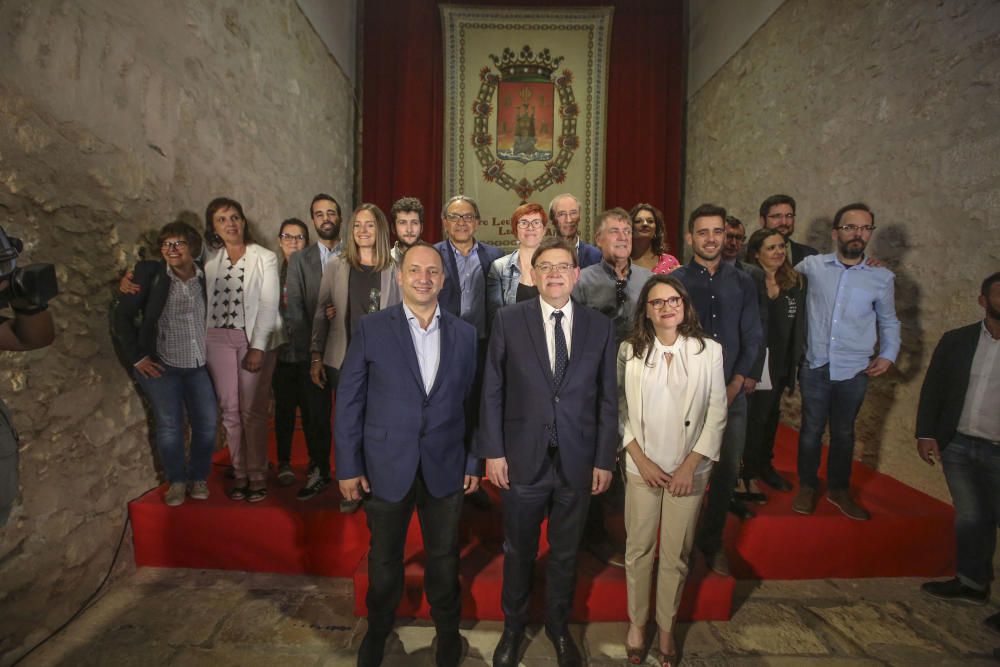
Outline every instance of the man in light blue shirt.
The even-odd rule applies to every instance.
[[[861,202],[842,207],[834,216],[832,236],[836,246],[836,253],[806,257],[794,268],[808,278],[807,306],[807,353],[800,372],[802,415],[798,449],[799,492],[793,503],[795,512],[810,514],[815,510],[823,431],[830,420],[830,448],[827,468],[828,500],[851,519],[867,520],[871,515],[850,497],[849,488],[854,445],[854,423],[864,398],[869,378],[885,374],[896,360],[900,347],[900,326],[894,307],[894,273],[883,267],[874,267],[867,263],[864,252],[875,228],[873,211]],[[880,351],[873,357],[876,341]]]

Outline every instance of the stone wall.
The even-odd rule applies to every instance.
[[[796,238],[830,252],[830,221],[838,206],[861,199],[876,209],[878,226],[869,249],[896,272],[896,302],[903,329],[903,348],[895,371],[872,383],[858,426],[858,455],[885,472],[944,499],[948,497],[940,470],[929,468],[915,456],[913,430],[919,389],[933,348],[944,331],[983,317],[976,300],[981,279],[1000,268],[1000,6],[991,0],[941,2],[788,0],[691,101],[687,114],[686,211],[705,201],[721,203],[756,230],[758,205],[769,193],[790,193],[799,201]],[[787,416],[796,423],[799,410],[791,402]]]
[[[21,497],[0,537],[0,664],[7,663],[66,619],[101,582],[125,519],[125,502],[158,483],[143,409],[125,371],[117,361],[108,332],[108,312],[112,289],[121,271],[135,260],[140,235],[182,215],[199,221],[207,201],[220,194],[241,200],[257,236],[273,247],[279,220],[292,216],[307,218],[311,195],[321,191],[335,193],[348,208],[352,204],[354,108],[352,88],[292,0],[245,3],[192,0],[74,2],[50,0],[6,0],[0,6],[0,223],[9,233],[24,239],[29,259],[56,263],[62,291],[51,307],[58,326],[58,341],[48,350],[2,357],[0,395],[12,408],[21,436]]]

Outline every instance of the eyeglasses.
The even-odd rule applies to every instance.
[[[794,221],[796,218],[796,213],[787,213],[783,214],[779,213],[773,213],[766,216],[769,220],[773,220],[777,221],[782,219]]]
[[[540,218],[528,220],[523,218],[518,221],[518,226],[520,229],[539,228],[543,226],[543,222]]]
[[[547,262],[536,264],[534,268],[541,274],[546,275],[556,272],[561,273],[568,273],[577,265],[570,263],[559,263],[555,264]]]
[[[478,219],[475,214],[471,213],[463,214],[449,213],[445,216],[448,221],[453,222],[457,222],[461,221],[466,223],[470,223]]]
[[[302,234],[298,234],[280,233],[278,238],[284,241],[291,240],[300,241],[304,241],[306,237]]]
[[[665,299],[659,298],[648,300],[647,302],[654,310],[661,310],[668,306],[672,308],[680,307],[683,303],[683,298],[679,296],[673,296]]]
[[[842,230],[849,233],[853,233],[859,231],[865,233],[870,233],[876,229],[876,225],[866,225],[862,226],[851,224],[846,225],[842,225],[836,228]]]
[[[726,238],[727,240],[743,242],[747,237],[744,235],[732,233],[727,233]]]
[[[571,210],[569,211],[560,211],[555,214],[555,219],[566,219],[574,217],[578,217],[580,212],[579,210]]]
[[[189,243],[185,240],[177,240],[175,241],[164,241],[161,245],[161,250],[173,250],[180,249],[188,247]]]

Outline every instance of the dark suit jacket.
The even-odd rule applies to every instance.
[[[458,267],[451,247],[447,239],[433,245],[441,252],[444,259],[444,264],[446,279],[438,298],[442,309],[455,315],[461,315],[461,289],[458,277]],[[478,254],[482,269],[484,290],[481,296],[484,304],[484,314],[486,311],[485,301],[486,297],[485,284],[493,261],[506,254],[499,248],[479,241],[478,246]]]
[[[949,444],[955,435],[968,388],[973,360],[983,325],[981,321],[964,327],[946,332],[935,349],[921,389],[916,422],[916,437],[921,438],[935,438],[942,449]]]
[[[287,306],[284,314],[286,326],[291,336],[291,344],[295,352],[295,357],[301,359],[309,359],[309,351],[313,322],[322,275],[322,267],[320,261],[320,253],[318,245],[314,244],[294,254],[289,259],[286,277]]]
[[[374,495],[390,502],[400,501],[411,488],[419,466],[428,489],[434,497],[442,497],[462,489],[465,475],[481,475],[481,461],[468,452],[469,435],[465,414],[476,366],[476,332],[474,327],[442,309],[440,323],[440,361],[432,390],[426,394],[403,305],[398,304],[363,317],[352,339],[340,370],[335,416],[336,474],[340,480],[366,475]]]
[[[141,287],[137,294],[119,294],[119,300],[115,308],[113,318],[114,333],[128,362],[134,365],[147,356],[156,357],[157,326],[168,296],[171,284],[166,263],[162,261],[144,260],[135,265],[132,281]],[[200,281],[203,292],[205,288],[205,277],[201,274]],[[137,319],[141,314],[141,320],[137,325]]]
[[[808,245],[798,243],[793,240],[789,239],[792,266],[797,266],[799,262],[806,257],[819,254],[818,250]]]
[[[586,243],[581,240],[578,252],[578,264],[581,269],[601,262],[603,257],[601,250],[595,246]]]
[[[479,429],[475,450],[482,458],[507,458],[510,482],[517,484],[530,484],[541,470],[547,452],[552,425],[557,429],[562,467],[571,486],[588,489],[592,483],[593,468],[614,469],[618,440],[618,409],[614,328],[610,319],[574,300],[570,361],[561,386],[555,388],[546,343],[539,298],[500,308],[495,317],[489,343],[484,376]]]

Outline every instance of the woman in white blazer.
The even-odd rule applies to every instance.
[[[644,663],[650,594],[658,533],[660,537],[655,603],[662,666],[676,664],[676,647],[673,637],[673,626],[686,576],[699,510],[713,462],[718,460],[727,413],[721,345],[705,337],[682,282],[668,275],[653,275],[641,290],[630,334],[620,346],[618,357],[618,383],[626,466],[626,574],[630,625],[625,642],[630,664]]]
[[[204,263],[207,293],[207,323],[206,348],[207,362],[218,399],[235,475],[235,485],[226,493],[231,499],[255,502],[266,498],[268,418],[271,380],[276,360],[275,348],[280,344],[278,321],[279,293],[278,261],[274,253],[254,242],[240,202],[227,198],[216,198],[207,206],[205,236],[209,250]]]

